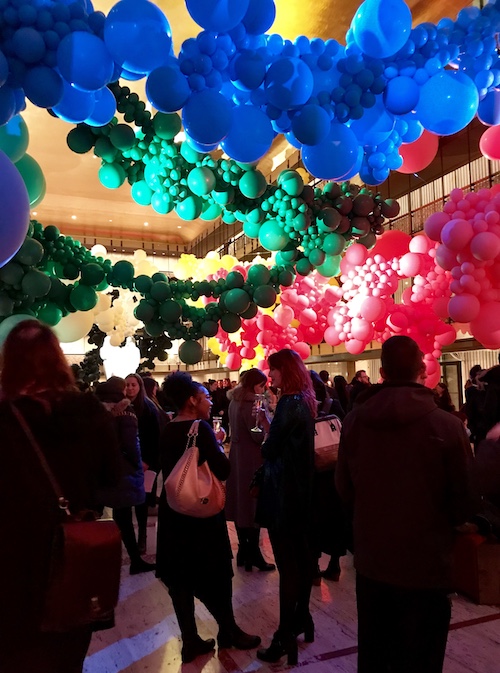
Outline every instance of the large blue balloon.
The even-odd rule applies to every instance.
[[[103,89],[94,93],[95,104],[92,112],[90,116],[86,118],[85,123],[91,126],[98,127],[106,125],[112,120],[116,112],[116,100],[114,96],[108,88],[104,87]]]
[[[24,182],[18,170],[6,154],[0,151],[0,202],[2,206],[0,210],[0,267],[4,266],[17,252],[23,243],[28,231],[30,216],[29,196]]]
[[[351,128],[356,135],[361,145],[375,146],[380,144],[388,138],[394,129],[395,121],[394,116],[387,111],[383,103],[382,96],[379,96],[374,106],[364,111],[362,118],[351,123]]]
[[[236,27],[243,19],[249,7],[249,0],[186,0],[186,5],[189,13],[195,22],[206,30],[221,33],[227,32]]]
[[[222,149],[233,159],[240,162],[251,163],[263,157],[269,150],[274,138],[274,132],[270,121],[266,114],[259,109],[251,105],[243,105],[233,109],[233,122],[231,130],[221,145]]]
[[[262,35],[266,33],[273,24],[276,16],[276,9],[274,0],[250,0],[247,11],[242,21],[248,34],[255,35]]]
[[[23,85],[24,91],[27,97],[34,105],[44,108],[52,108],[60,102],[63,96],[64,92],[63,80],[57,71],[45,65],[39,65],[27,71]]]
[[[177,65],[164,65],[152,71],[149,75],[146,84],[146,94],[153,107],[162,112],[174,112],[183,108],[192,92],[185,76]]]
[[[420,88],[413,78],[406,76],[398,76],[388,81],[384,94],[384,100],[385,106],[390,113],[397,115],[402,115],[411,112],[416,106],[418,102],[420,94]]]
[[[420,99],[416,109],[418,119],[426,129],[438,135],[446,136],[451,135],[465,128],[472,120],[478,109],[479,98],[476,85],[468,76],[460,71],[442,70],[430,78],[421,88]]]
[[[237,87],[245,91],[257,89],[263,81],[266,74],[266,64],[261,52],[242,51],[237,53],[231,61],[229,72],[231,80]]]
[[[182,119],[184,128],[193,140],[204,145],[219,143],[228,135],[232,124],[232,106],[223,95],[211,89],[207,89],[200,92],[193,93],[182,110]]]
[[[303,61],[298,58],[291,57],[289,58],[280,58],[272,64],[267,73],[265,80],[265,87],[268,99],[272,105],[281,110],[287,110],[297,108],[307,103],[312,93],[314,82],[312,73],[309,67]]]
[[[297,140],[302,144],[315,145],[322,142],[328,135],[331,121],[327,112],[320,105],[307,104],[292,118],[292,131]]]
[[[60,118],[65,121],[73,123],[81,123],[91,116],[95,105],[95,98],[93,93],[80,91],[64,81],[64,93],[61,100],[53,109],[54,113]]]
[[[302,160],[307,171],[318,178],[332,180],[340,180],[352,170],[358,161],[359,151],[358,141],[352,130],[342,124],[332,123],[329,134],[325,141],[315,146],[302,146]]]
[[[358,47],[367,55],[377,59],[392,56],[403,47],[409,38],[412,26],[412,20],[411,11],[403,0],[365,0],[359,8],[352,21],[351,26],[354,39]]]
[[[111,10],[106,19],[104,29],[104,40],[113,60],[128,71],[146,74],[166,63],[170,57],[172,43],[170,26],[163,12],[154,4],[146,0],[121,0]]]
[[[97,91],[110,82],[113,74],[114,66],[113,60],[103,41],[97,36],[87,32],[76,31],[68,34],[61,40],[57,52],[57,62],[59,70],[65,80],[82,91]]]

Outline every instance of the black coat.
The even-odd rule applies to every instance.
[[[9,645],[22,647],[31,632],[36,631],[42,605],[44,588],[47,584],[52,540],[55,528],[61,516],[54,493],[32,447],[12,413],[6,401],[0,403],[1,470],[0,475],[0,537],[3,549],[0,564],[0,593],[2,604],[0,615],[0,650]],[[85,508],[96,509],[99,505],[97,493],[100,488],[114,484],[120,471],[120,460],[112,417],[91,393],[67,392],[51,402],[25,397],[19,399],[16,404],[28,423],[73,510]]]
[[[160,498],[158,515],[157,562],[157,576],[169,587],[206,585],[215,582],[219,579],[232,577],[232,555],[224,512],[208,518],[197,518],[184,515],[174,511],[168,505],[163,487]],[[175,421],[168,424],[161,437],[160,457],[161,467],[164,478],[168,476],[185,450],[188,434],[192,421]],[[199,464],[206,460],[215,476],[222,481],[227,479],[230,471],[229,461],[217,443],[212,429],[206,421],[200,421],[197,441],[200,457]]]
[[[138,421],[138,428],[141,454],[143,462],[147,464],[149,469],[158,472],[159,468],[159,449],[160,429],[159,412],[154,403],[145,396],[142,409],[138,409],[137,405],[133,405]]]

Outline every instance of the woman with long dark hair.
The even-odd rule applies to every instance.
[[[99,489],[113,486],[117,481],[121,465],[112,418],[94,395],[79,392],[56,336],[49,328],[35,320],[27,320],[18,324],[8,335],[2,350],[0,383],[2,398],[0,405],[1,465],[0,476],[0,537],[4,545],[0,583],[2,606],[0,621],[0,670],[4,673],[35,671],[39,673],[80,673],[90,641],[92,628],[87,626],[61,632],[42,632],[41,628],[54,534],[62,515],[56,496],[38,457],[14,415],[12,404],[21,413],[34,436],[69,502],[72,513],[99,509]]]
[[[199,518],[178,513],[168,505],[164,488],[160,497],[158,521],[157,562],[157,575],[168,588],[182,635],[182,662],[186,663],[214,649],[216,642],[212,639],[204,640],[199,636],[195,619],[194,597],[198,598],[207,607],[219,625],[218,648],[252,649],[260,644],[260,638],[246,633],[236,624],[232,604],[232,555],[224,512],[205,518]],[[194,381],[188,373],[179,371],[172,374],[165,380],[164,391],[178,408],[178,413],[161,437],[160,457],[163,476],[168,477],[185,450],[189,431],[194,421],[199,420],[197,440],[200,464],[206,461],[213,474],[220,480],[226,480],[230,471],[230,464],[219,444],[212,428],[208,423],[212,402],[204,386]]]
[[[313,517],[312,506],[314,466],[314,422],[317,406],[310,376],[299,355],[293,350],[284,349],[268,357],[271,383],[280,390],[280,396],[272,422],[269,426],[263,413],[260,418],[264,428],[269,427],[268,436],[262,447],[262,455],[264,459],[264,474],[258,497],[256,520],[261,525],[267,527],[280,577],[279,598],[280,607],[279,625],[268,648],[258,651],[257,656],[263,661],[276,662],[286,654],[290,665],[297,663],[297,635],[304,633],[306,640],[310,642],[314,639],[314,625],[309,610],[309,603],[315,564],[311,538]]]
[[[255,523],[255,514],[256,500],[250,493],[249,486],[254,474],[262,463],[262,458],[260,449],[264,435],[263,431],[258,432],[251,430],[257,425],[253,407],[257,395],[263,395],[267,381],[267,376],[257,368],[252,368],[244,373],[238,386],[233,389],[229,406],[229,424],[231,436],[231,448],[229,458],[231,466],[231,472],[227,481],[226,502],[226,519],[234,522],[238,538],[239,546],[237,557],[237,566],[244,566],[246,571],[251,571],[254,566],[263,571],[275,570],[275,565],[267,562],[263,557],[259,544],[260,529]]]

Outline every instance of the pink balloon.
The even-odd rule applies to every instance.
[[[350,339],[345,342],[345,347],[347,351],[351,354],[357,355],[362,353],[365,350],[366,344],[365,342],[355,339]]]
[[[431,373],[427,374],[427,377],[425,381],[425,386],[431,389],[435,388],[435,387],[439,382],[441,378],[441,373],[440,366],[437,370]]]
[[[331,326],[326,329],[324,335],[324,341],[329,345],[333,347],[340,345],[341,341],[338,332],[335,327]]]
[[[396,311],[391,314],[387,320],[388,325],[394,332],[399,333],[408,328],[408,324],[409,322],[407,317],[403,312]]]
[[[367,320],[371,322],[376,322],[382,319],[385,315],[387,310],[385,302],[381,299],[376,297],[367,297],[361,305],[360,312],[361,316]]]
[[[500,239],[495,234],[485,231],[485,232],[476,234],[471,241],[470,248],[472,253],[475,258],[482,261],[494,260],[500,252]]]
[[[344,257],[350,265],[355,266],[359,266],[365,263],[368,256],[368,251],[366,247],[360,244],[352,244],[346,251]]]
[[[447,346],[452,344],[456,339],[456,331],[453,325],[444,325],[445,329],[439,333],[435,337],[435,341],[441,346]]]
[[[424,224],[424,230],[426,234],[431,240],[441,242],[441,233],[443,228],[450,220],[450,216],[445,212],[436,212],[429,216]],[[412,240],[416,240],[419,237],[416,237]],[[445,207],[449,205],[447,203]],[[411,250],[411,243],[410,248]]]
[[[440,318],[445,319],[449,317],[448,310],[449,297],[441,297],[434,300],[432,307],[435,314]]]
[[[422,265],[422,260],[420,255],[412,252],[407,252],[400,260],[400,269],[403,274],[408,277],[412,277],[417,276],[420,272]]]
[[[309,358],[311,354],[311,352],[310,348],[308,344],[304,342],[298,342],[293,345],[293,350],[295,350],[300,356],[303,360],[305,360]]]
[[[353,338],[360,341],[367,342],[372,340],[374,331],[372,324],[366,320],[361,318],[353,318],[351,322],[351,333]]]
[[[436,251],[436,261],[438,265],[442,268],[446,270],[451,270],[456,264],[456,254],[443,244],[440,244]]]
[[[273,311],[273,316],[276,324],[282,327],[287,327],[293,319],[294,315],[293,309],[287,306],[280,305]]]
[[[426,254],[430,248],[434,245],[428,236],[424,234],[418,234],[413,237],[410,242],[409,247],[410,252],[417,253]]]
[[[463,219],[453,219],[444,226],[441,233],[441,240],[451,251],[462,251],[469,243],[474,235],[474,231],[470,222]]]
[[[317,315],[315,311],[311,308],[306,308],[300,313],[298,318],[301,324],[305,326],[313,325],[317,320]]]
[[[250,360],[254,359],[256,354],[254,348],[243,346],[241,349],[240,353],[241,357]]]
[[[478,316],[470,323],[470,331],[473,335],[485,348],[494,349],[500,348],[500,302],[487,302],[481,306]]]
[[[242,363],[241,358],[241,356],[237,353],[230,353],[227,357],[225,363],[226,367],[231,370],[236,370],[240,369]]]
[[[439,137],[425,129],[423,133],[415,142],[401,145],[398,151],[403,159],[403,164],[397,171],[404,174],[410,174],[419,172],[428,166],[436,156],[439,145]]]
[[[481,137],[479,143],[479,147],[482,154],[487,158],[494,161],[496,160],[500,160],[500,126],[492,126],[486,130]]]

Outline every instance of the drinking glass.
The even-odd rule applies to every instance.
[[[253,432],[261,432],[262,430],[259,423],[259,414],[263,407],[265,396],[262,394],[255,394],[254,410],[256,418],[256,422],[255,426],[250,430]]]
[[[214,416],[213,419],[213,427],[214,433],[218,433],[220,431],[221,427],[221,425],[222,417],[218,416]]]

